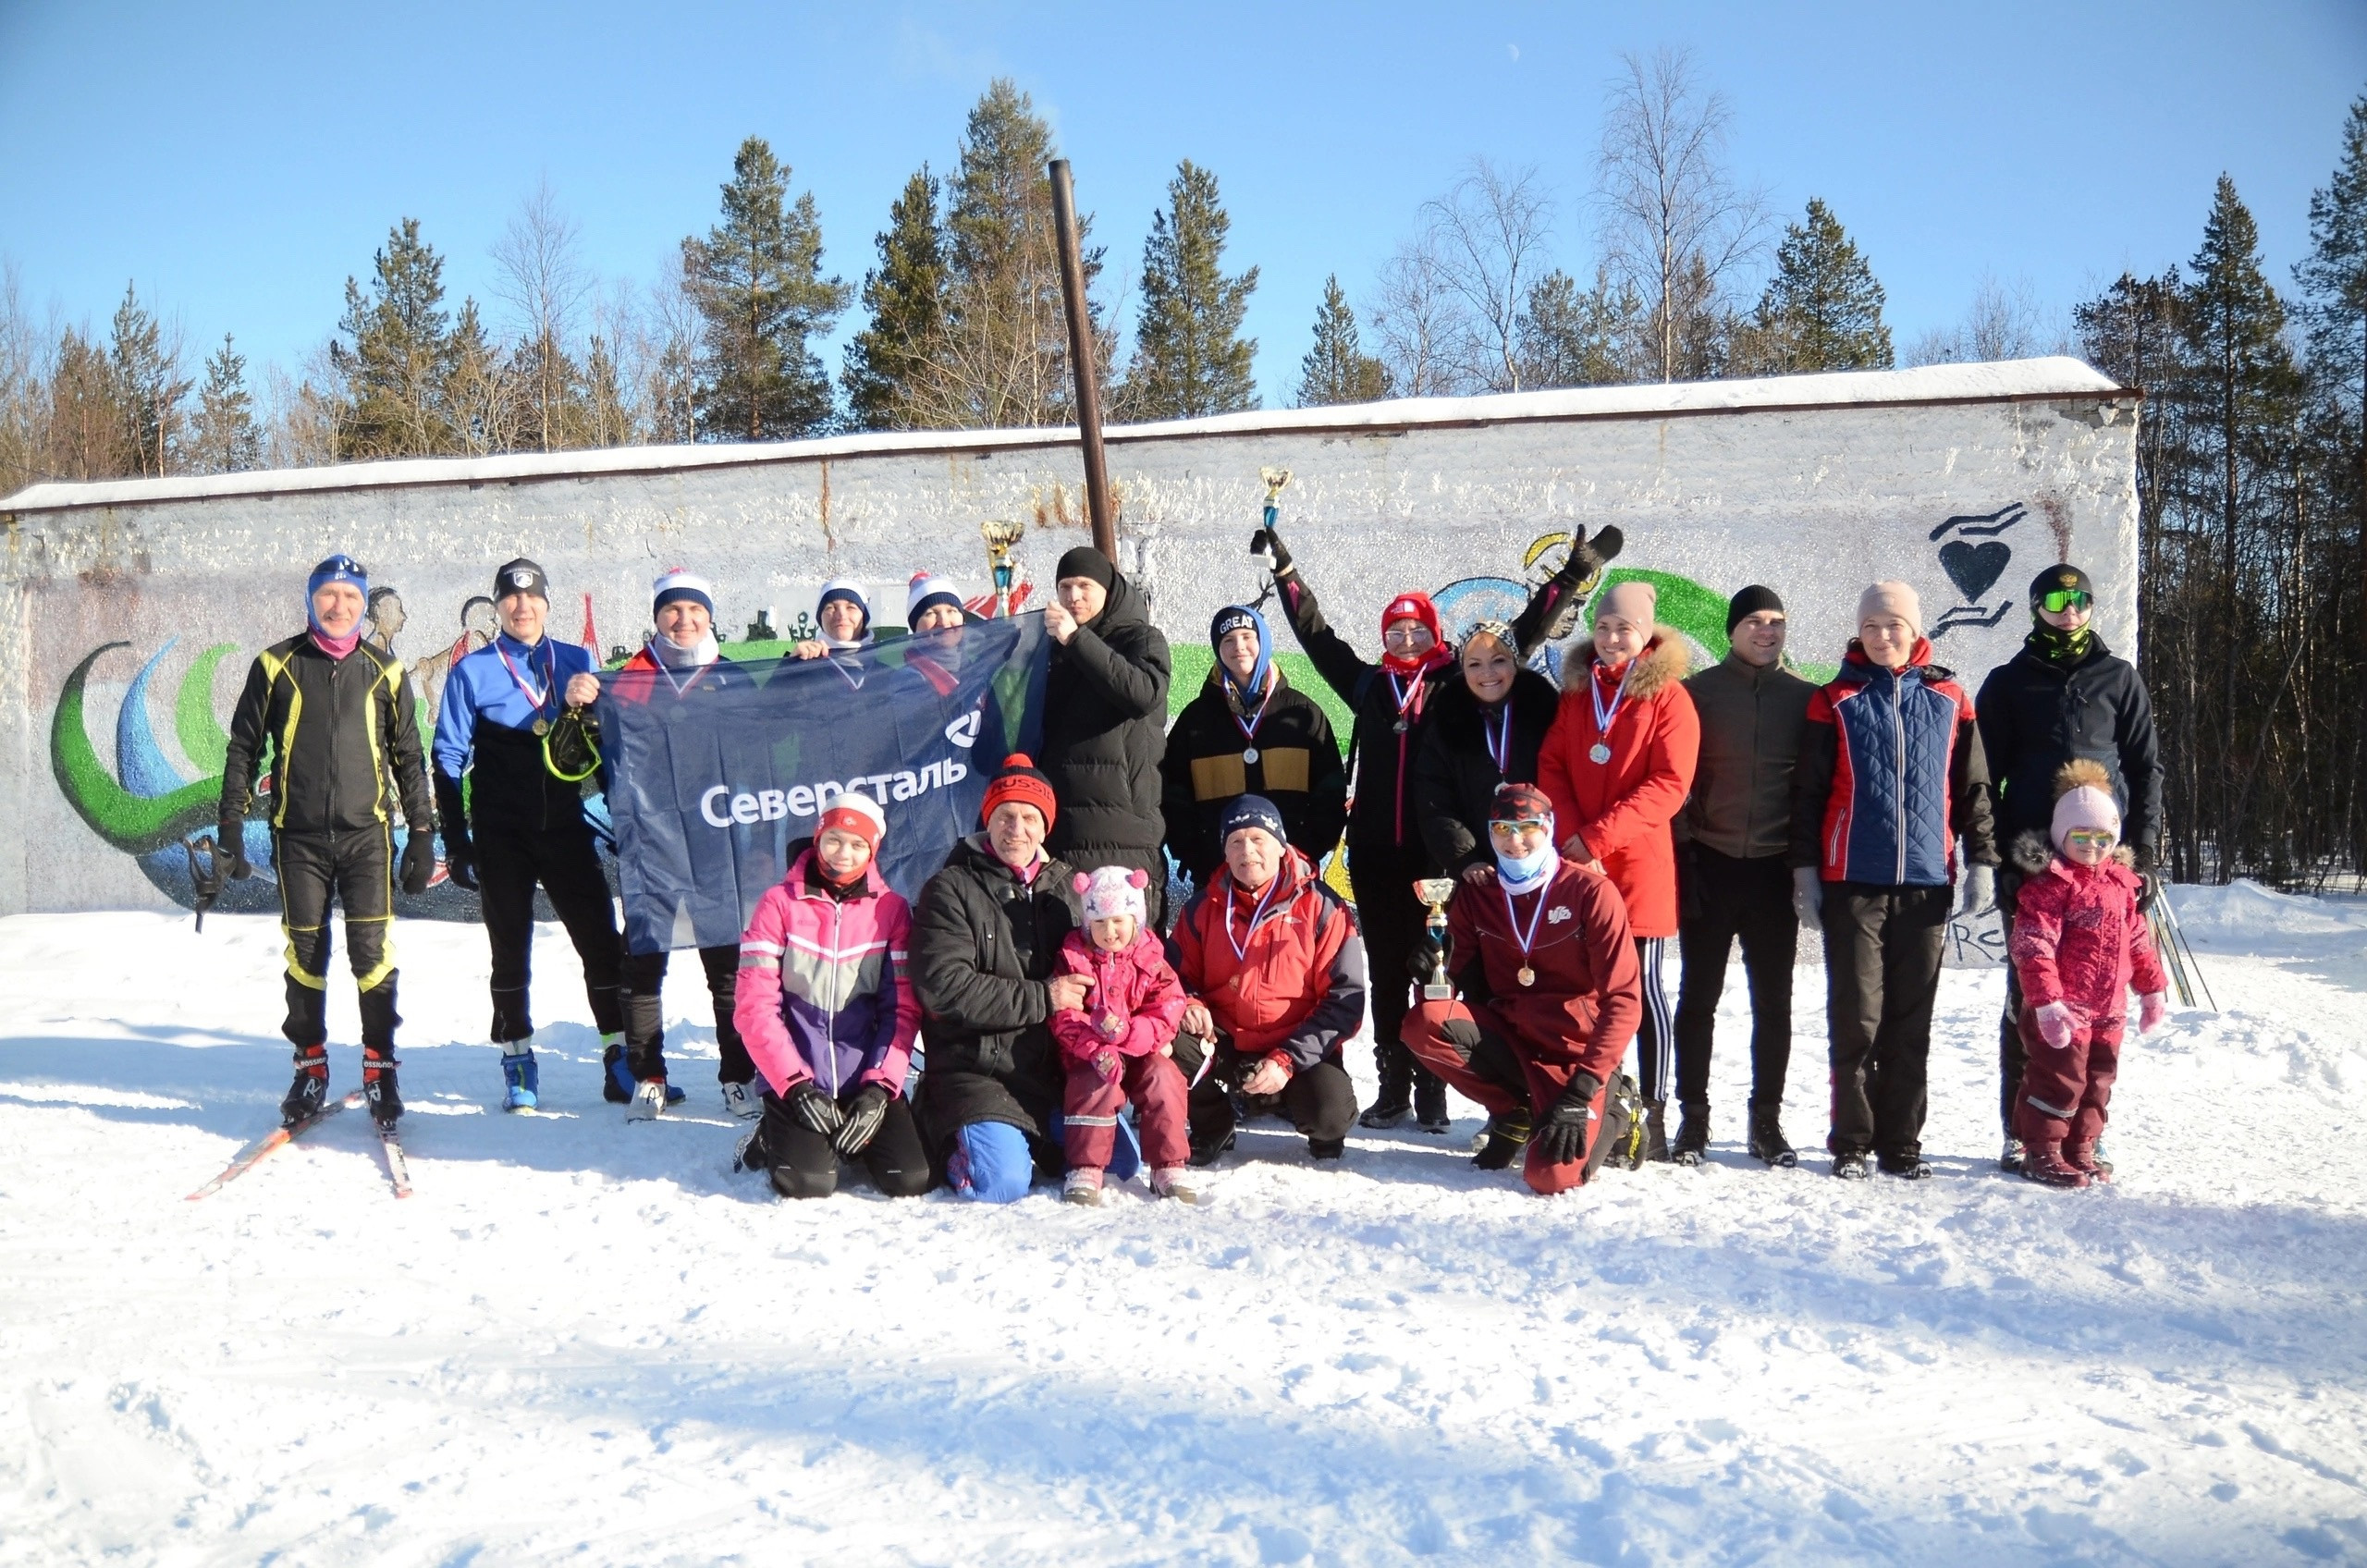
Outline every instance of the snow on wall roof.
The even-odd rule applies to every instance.
[[[2079,398],[2131,394],[2079,359],[2055,357],[1881,372],[1835,373],[1690,383],[1634,385],[1266,410],[1107,428],[1107,446],[1206,436],[1448,428],[1515,423],[1725,414],[1768,410]],[[201,476],[35,484],[0,501],[0,513],[40,512],[276,494],[590,477],[876,456],[1074,446],[1075,427],[1041,428],[868,434],[790,441],[604,448],[472,458],[393,459]]]

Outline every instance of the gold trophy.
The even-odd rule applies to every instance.
[[[1261,482],[1267,486],[1266,506],[1269,510],[1278,507],[1280,493],[1292,480],[1292,472],[1286,469],[1262,466],[1259,472]]]
[[[1016,521],[991,520],[982,523],[980,531],[988,552],[995,594],[993,614],[999,618],[1008,618],[1011,613],[1011,596],[1015,570],[1011,557],[1012,549],[1024,534],[1024,524]]]
[[[1417,898],[1429,906],[1428,933],[1441,956],[1441,962],[1422,987],[1424,1000],[1449,1001],[1453,998],[1453,987],[1445,982],[1443,963],[1448,921],[1446,907],[1455,889],[1456,881],[1450,877],[1417,879],[1413,884]]]

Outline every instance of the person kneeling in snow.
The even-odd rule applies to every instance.
[[[1176,968],[1193,998],[1184,1010],[1175,1063],[1194,1084],[1190,1103],[1192,1164],[1207,1165],[1233,1145],[1238,1115],[1280,1113],[1306,1135],[1316,1160],[1338,1160],[1357,1111],[1353,1084],[1342,1063],[1343,1048],[1362,1023],[1367,989],[1363,946],[1346,905],[1317,875],[1307,857],[1289,846],[1280,811],[1264,797],[1245,794],[1234,801],[1222,820],[1225,865],[1189,904],[1174,933]]]
[[[1491,1112],[1485,1141],[1474,1161],[1480,1169],[1502,1169],[1526,1144],[1524,1180],[1537,1194],[1552,1194],[1585,1183],[1613,1150],[1631,1144],[1630,1111],[1610,1087],[1642,1014],[1639,964],[1624,902],[1609,878],[1556,854],[1554,814],[1544,793],[1533,785],[1506,783],[1496,791],[1489,827],[1498,874],[1492,884],[1457,883],[1449,912],[1449,950],[1425,978],[1425,998],[1404,1023],[1404,1043],[1430,1071]],[[1441,974],[1461,1000],[1434,996]]]
[[[733,1021],[767,1086],[760,1125],[740,1146],[742,1167],[770,1170],[774,1188],[785,1197],[828,1197],[836,1188],[840,1159],[863,1159],[877,1189],[888,1196],[917,1195],[932,1184],[928,1159],[903,1090],[921,1008],[904,972],[912,915],[905,900],[879,877],[873,862],[886,826],[881,809],[865,795],[852,791],[837,796],[823,813],[815,839],[793,846],[785,879],[764,894],[742,938]]]
[[[1129,1101],[1139,1109],[1143,1148],[1155,1194],[1196,1203],[1197,1191],[1187,1180],[1186,1084],[1172,1060],[1172,1041],[1187,998],[1158,937],[1146,925],[1146,872],[1111,866],[1073,877],[1088,926],[1070,933],[1060,949],[1060,974],[1085,977],[1092,987],[1077,1004],[1056,1009],[1049,1022],[1066,1073],[1062,1134],[1068,1163],[1064,1194],[1069,1202],[1097,1206],[1118,1136],[1119,1115]]]
[[[2166,1018],[2166,982],[2142,908],[2143,884],[2126,847],[2116,847],[2122,821],[2106,768],[2083,758],[2058,770],[2050,839],[2027,831],[2012,845],[2015,864],[2024,873],[2009,941],[2009,957],[2025,1002],[2018,1023],[2027,1054],[2012,1129],[2027,1149],[2021,1169],[2028,1178],[2053,1186],[2078,1188],[2110,1178],[2110,1169],[2094,1158],[2116,1072],[2127,991],[2133,986],[2140,995],[2140,1032],[2153,1031]]]

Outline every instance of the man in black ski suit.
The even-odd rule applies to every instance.
[[[432,808],[413,690],[400,661],[364,642],[360,634],[369,590],[365,570],[342,554],[319,563],[308,582],[308,631],[266,647],[252,663],[233,718],[226,753],[216,841],[228,876],[251,876],[243,850],[245,819],[255,792],[257,759],[271,751],[267,818],[286,935],[286,1035],[295,1047],[295,1079],[281,1109],[290,1126],[321,1112],[328,1084],[325,1007],[331,901],[343,906],[350,962],[360,994],[365,1096],[378,1122],[390,1125],[401,1113],[394,1052],[397,974],[390,936],[395,854],[389,778],[399,792],[407,836],[399,871],[406,893],[424,892],[435,868]]]

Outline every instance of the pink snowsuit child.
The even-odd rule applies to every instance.
[[[2151,1032],[2166,1018],[2166,982],[2140,900],[2142,885],[2117,840],[2121,820],[2104,769],[2093,761],[2075,760],[2058,772],[2050,847],[2034,833],[2024,833],[2012,848],[2017,864],[2029,875],[2020,890],[2007,949],[2025,998],[2018,1025],[2029,1058],[2014,1112],[2014,1132],[2026,1144],[2025,1175],[2052,1186],[2083,1187],[2110,1175],[2094,1162],[2094,1146],[2104,1126],[2125,1023],[2126,997],[2132,985],[2140,996],[2140,1032]]]
[[[1187,1084],[1168,1053],[1188,998],[1145,917],[1147,876],[1140,870],[1109,866],[1090,875],[1075,875],[1087,926],[1069,933],[1060,950],[1057,974],[1083,975],[1092,982],[1083,1008],[1054,1011],[1049,1023],[1065,1071],[1063,1116],[1070,1200],[1098,1203],[1102,1171],[1111,1158],[1118,1117],[1129,1100],[1139,1108],[1142,1149],[1156,1191],[1167,1195],[1188,1160]],[[1095,939],[1095,932],[1111,933],[1110,921],[1131,916],[1134,934],[1122,948],[1107,949]]]

